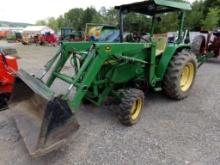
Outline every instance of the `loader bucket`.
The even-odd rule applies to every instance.
[[[37,79],[31,76],[23,70],[21,70],[16,74],[17,76],[13,91],[12,96],[9,102],[9,107],[15,120],[16,125],[29,153],[33,157],[37,157],[42,156],[48,153],[57,149],[68,141],[69,137],[80,127],[74,115],[68,105],[66,101],[60,98],[54,98],[54,94],[44,83]]]

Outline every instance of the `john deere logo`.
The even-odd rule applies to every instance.
[[[111,52],[112,49],[111,46],[106,46],[105,49],[106,52]]]

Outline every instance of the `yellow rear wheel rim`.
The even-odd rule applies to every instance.
[[[141,111],[143,103],[142,99],[140,98],[138,98],[134,103],[132,107],[131,114],[131,119],[133,120],[137,120]]]
[[[194,78],[195,71],[194,66],[192,63],[189,63],[185,65],[182,71],[180,81],[180,87],[183,92],[185,92],[189,90],[193,82]]]

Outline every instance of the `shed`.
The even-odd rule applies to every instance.
[[[54,30],[46,26],[27,26],[27,27],[23,29],[23,33],[28,33],[32,36],[34,36],[38,34],[44,34],[50,32],[52,34],[56,33],[54,31]]]

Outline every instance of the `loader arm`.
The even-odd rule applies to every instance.
[[[87,94],[88,90],[91,86],[96,80],[97,75],[100,74],[102,68],[106,63],[106,61],[112,61],[113,58],[116,63],[119,60],[130,62],[146,64],[145,57],[146,59],[146,52],[142,51],[141,54],[139,50],[143,50],[148,48],[152,45],[145,43],[136,44],[126,43],[121,44],[117,43],[106,44],[104,43],[98,43],[94,44],[88,43],[67,43],[62,44],[61,54],[60,55],[51,74],[46,82],[46,84],[49,88],[57,78],[71,85],[65,95],[64,93],[63,99],[67,100],[68,104],[74,113],[76,112],[82,100],[85,96]],[[85,60],[81,61],[82,64],[79,69],[75,71],[76,74],[72,77],[61,73],[62,68],[71,57],[74,59],[78,58],[78,56],[82,56]],[[108,95],[111,89],[110,85],[106,86],[106,90],[102,93],[102,97],[99,96],[100,100],[95,104],[100,105],[101,103]],[[112,71],[112,75],[109,75],[109,79],[115,79],[111,81],[116,81],[121,76]],[[67,99],[70,92],[75,86],[76,92],[74,96],[71,100]],[[102,81],[100,81],[99,85],[104,84],[108,81],[106,76]],[[132,57],[136,55],[141,57]],[[124,80],[126,82],[128,78]]]

